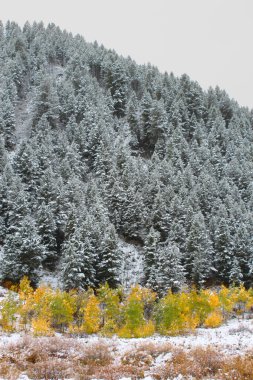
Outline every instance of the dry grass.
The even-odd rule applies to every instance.
[[[155,358],[162,354],[166,354],[172,352],[173,348],[173,347],[170,343],[164,342],[166,343],[161,343],[153,342],[149,341],[151,342],[146,342],[138,344],[137,347],[137,351],[144,351],[150,355],[154,358]]]
[[[79,364],[89,366],[106,366],[112,363],[113,359],[113,357],[110,349],[108,345],[102,342],[98,342],[84,347],[83,349],[79,354],[77,359],[79,363]]]
[[[109,365],[111,366],[99,367],[87,367],[82,369],[81,372],[79,368],[77,371],[74,378],[78,380],[91,380],[95,378],[97,379],[110,380],[118,380],[124,377],[129,378],[132,380],[138,380],[144,378],[144,372],[142,369],[127,365]]]
[[[174,350],[171,359],[164,365],[154,368],[151,372],[155,380],[165,380],[181,375],[185,378],[191,378],[195,380],[211,379],[224,380],[253,380],[253,355],[249,354],[242,356],[231,357],[222,355],[223,354],[211,348],[204,348],[198,347],[187,352],[181,349]]]
[[[35,338],[27,337],[13,344],[8,345],[2,349],[0,361],[0,376],[7,379],[17,378],[19,373],[26,372],[32,379],[50,379],[54,380],[72,377],[78,372],[83,373],[87,372],[87,368],[92,374],[92,367],[97,368],[101,366],[108,366],[112,361],[112,355],[108,346],[103,343],[87,344],[78,343],[75,339],[59,338]]]
[[[133,380],[142,379],[145,373],[150,373],[155,380],[165,380],[176,377],[180,374],[186,379],[191,378],[197,380],[207,379],[232,380],[253,380],[253,351],[241,356],[227,356],[210,347],[204,348],[199,347],[188,351],[174,347],[170,344],[151,342],[141,343],[126,352],[122,353],[102,341],[94,343],[84,343],[75,339],[50,337],[44,338],[34,338],[28,337],[13,344],[1,348],[0,355],[0,377],[9,380],[17,379],[20,373],[24,372],[31,378],[35,380],[56,380],[63,379],[90,380],[95,378],[107,380],[118,380],[123,377],[127,377]],[[156,360],[160,355],[165,361],[160,365],[156,365]]]
[[[224,380],[252,380],[253,378],[253,354],[247,354],[243,356],[238,356],[229,360],[224,362],[221,379]]]

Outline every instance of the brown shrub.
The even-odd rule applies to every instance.
[[[10,363],[8,360],[2,359],[0,361],[0,378],[8,380],[16,380],[19,376],[21,372],[16,366],[14,363]]]
[[[209,348],[201,348],[199,347],[187,352],[182,349],[175,349],[172,353],[171,359],[164,365],[156,368],[153,370],[152,374],[155,379],[162,380],[168,379],[168,378],[180,375],[187,377],[192,377],[197,380],[199,380],[209,376],[214,376],[219,373],[221,368],[223,364],[220,353]]]
[[[76,351],[80,350],[81,345],[73,339],[59,338],[34,338],[27,336],[18,341],[1,348],[1,354],[2,360],[0,374],[4,379],[10,378],[9,373],[5,374],[6,370],[3,369],[8,366],[17,372],[27,372],[32,379],[53,379],[64,378],[65,373],[69,372],[73,366],[76,353]]]
[[[135,367],[150,367],[153,362],[153,357],[148,353],[145,351],[138,350],[134,351],[127,351],[121,359],[121,363],[124,365],[129,365]]]
[[[80,345],[77,341],[73,339],[59,338],[54,337],[52,338],[34,338],[27,336],[14,343],[9,344],[4,349],[3,355],[9,359],[14,362],[19,361],[31,363],[34,363],[42,361],[46,361],[50,358],[68,358],[74,355],[75,351],[80,350]]]
[[[68,361],[65,359],[49,359],[51,360],[36,362],[35,364],[31,365],[27,368],[27,373],[29,377],[35,380],[57,380],[67,378],[74,374],[74,370],[72,366],[72,363]]]
[[[199,347],[187,351],[180,348],[176,348],[167,343],[143,342],[125,353],[120,353],[116,346],[111,347],[102,341],[90,344],[85,344],[74,339],[64,338],[35,338],[27,337],[14,343],[1,348],[0,357],[0,378],[11,380],[17,379],[20,373],[25,372],[31,378],[35,380],[50,379],[55,380],[71,378],[79,380],[87,380],[97,378],[108,380],[118,380],[125,376],[135,380],[143,378],[145,372],[149,372],[152,377],[157,380],[165,380],[176,377],[180,374],[185,378],[193,378],[197,380],[208,378],[223,380],[253,380],[253,351],[240,356],[226,356],[209,347],[205,348]],[[156,358],[160,355],[169,353],[161,366],[154,367]]]
[[[238,356],[225,361],[223,366],[222,369],[222,374],[221,379],[228,380],[226,379],[233,380],[252,380],[253,378],[253,359],[250,355],[247,355],[243,356]]]
[[[196,348],[191,350],[189,354],[194,362],[195,362],[200,369],[202,377],[203,376],[211,376],[217,374],[223,365],[223,361],[221,353],[209,347],[205,348],[199,347]]]
[[[113,358],[112,354],[108,345],[102,342],[98,342],[96,343],[90,344],[86,346],[80,351],[78,355],[77,360],[80,364],[88,366],[105,366],[112,363]]]
[[[131,380],[138,380],[144,378],[144,372],[142,369],[131,366],[117,365],[109,365],[111,366],[98,367],[94,366],[90,366],[84,367],[77,369],[75,377],[76,380],[88,380],[96,378],[106,380],[118,380],[124,377],[131,378]]]

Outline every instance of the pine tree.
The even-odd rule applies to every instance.
[[[112,67],[113,72],[113,76],[112,85],[110,89],[111,93],[114,103],[114,112],[117,117],[121,117],[125,116],[125,111],[127,100],[127,93],[128,91],[127,86],[128,78],[123,66],[120,62],[116,62]]]
[[[38,177],[39,170],[37,158],[36,159],[34,148],[27,143],[23,142],[20,147],[15,157],[15,168],[17,172],[20,176],[25,184],[26,190],[30,192],[35,193],[37,188],[38,181],[39,175]]]
[[[52,83],[49,78],[44,78],[41,82],[39,87],[38,87],[34,102],[33,119],[33,126],[35,127],[42,116],[46,115],[48,121],[51,126],[54,127],[57,125],[59,116],[59,101],[57,93]]]
[[[43,202],[37,213],[36,220],[38,231],[41,241],[42,246],[43,244],[44,250],[44,257],[43,264],[49,266],[54,259],[57,254],[56,228],[55,220],[51,211]]]
[[[152,226],[147,237],[145,241],[144,250],[144,284],[147,286],[151,286],[157,281],[154,277],[154,271],[156,271],[157,266],[156,258],[157,260],[157,255],[158,247],[160,240],[160,236],[159,232],[155,231],[153,227]]]
[[[89,287],[95,287],[95,254],[94,249],[91,242],[88,237],[89,236],[84,237],[81,229],[79,227],[73,234],[70,238],[65,244],[63,248],[62,272],[63,284],[66,289],[86,289]]]
[[[39,277],[39,272],[44,256],[44,251],[39,238],[36,227],[33,220],[30,216],[26,216],[23,220],[19,230],[7,235],[4,246],[4,253],[1,259],[1,265],[0,276],[1,280],[9,280],[15,283],[20,280],[24,275],[28,276],[33,283],[36,284]]]
[[[186,243],[186,250],[185,267],[187,274],[188,279],[199,286],[204,285],[206,281],[210,278],[211,270],[210,270],[212,261],[213,251],[212,245],[205,224],[204,218],[201,212],[194,215]]]
[[[156,255],[157,262],[153,268],[155,268],[155,272],[154,277],[156,279],[156,283],[154,285],[154,289],[158,291],[161,294],[165,294],[168,290],[172,290],[173,292],[178,291],[184,286],[185,282],[185,271],[182,264],[182,255],[176,245],[169,242],[165,242],[167,243],[159,250],[159,254]]]
[[[8,150],[12,150],[14,149],[16,144],[15,125],[15,113],[14,106],[9,97],[3,94],[1,99],[0,100],[0,132],[2,132],[5,140],[5,146]]]
[[[117,238],[115,228],[111,225],[106,228],[102,237],[100,244],[98,256],[98,261],[96,264],[97,269],[96,278],[98,282],[103,284],[107,282],[110,286],[115,287],[119,283],[118,274],[119,270],[120,262],[119,252],[117,244]]]
[[[224,218],[222,218],[218,221],[216,221],[216,226],[214,234],[215,240],[214,249],[215,247],[214,265],[217,271],[219,280],[228,284],[229,282],[229,275],[231,266],[232,252],[232,248],[231,244],[232,242],[231,238],[230,231],[227,220]]]
[[[0,134],[0,174],[2,174],[6,164],[7,164],[7,154],[5,149],[4,142],[3,138],[2,138]]]

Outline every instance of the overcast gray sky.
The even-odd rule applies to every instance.
[[[192,79],[196,80],[205,88],[218,85],[225,90],[242,105],[253,108],[253,0],[0,0],[0,18],[4,23],[9,19],[17,22],[22,26],[26,20],[31,22],[36,21],[53,22],[62,28],[72,32],[82,34],[87,41],[91,42],[95,40],[125,56],[130,56],[138,63],[145,63],[149,62],[157,66],[162,71],[174,72],[177,76],[186,72]]]

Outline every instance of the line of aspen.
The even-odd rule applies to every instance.
[[[31,287],[29,279],[24,277],[17,288],[12,288],[0,302],[0,327],[2,332],[28,332],[38,336],[48,336],[53,335],[57,332],[82,336],[88,334],[99,334],[103,336],[117,335],[122,338],[145,337],[158,333],[164,335],[175,335],[190,332],[199,327],[212,328],[217,327],[233,316],[239,316],[252,315],[253,301],[253,289],[246,290],[243,286],[228,287],[222,286],[218,289],[187,289],[178,293],[168,292],[163,298],[158,298],[156,293],[149,289],[137,285],[132,287],[129,291],[125,291],[121,288],[113,289],[106,284],[100,286],[96,291],[89,289],[85,291],[75,290],[70,291],[54,290],[49,286],[43,285],[35,289]]]

